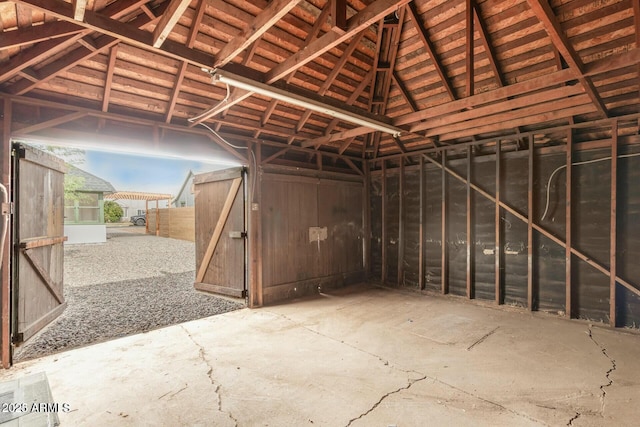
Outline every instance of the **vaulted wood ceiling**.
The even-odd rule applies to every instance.
[[[244,0],[20,0],[0,3],[0,95],[11,101],[13,117],[12,132],[15,136],[42,135],[59,138],[77,138],[89,134],[113,139],[115,145],[138,139],[177,144],[190,138],[202,138],[241,159],[247,152],[224,144],[221,138],[240,148],[261,141],[269,161],[340,157],[352,167],[354,159],[375,158],[428,149],[452,149],[470,144],[490,146],[496,139],[536,133],[537,143],[562,144],[573,126],[575,142],[610,138],[610,119],[618,117],[621,138],[638,142],[638,118],[640,111],[640,2],[636,0]],[[223,70],[402,128],[398,137],[250,92],[213,82],[208,70]]]

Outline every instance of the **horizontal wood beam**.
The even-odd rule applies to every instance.
[[[469,97],[435,106],[413,113],[409,113],[394,119],[394,125],[404,125],[444,115],[458,112],[512,97],[520,96],[526,93],[538,91],[571,81],[576,79],[573,69],[564,69],[550,74],[523,81]],[[640,48],[634,48],[626,52],[595,61],[585,65],[583,76],[594,76],[640,63]]]
[[[302,148],[303,147],[308,147],[315,146],[321,144],[326,144],[332,142],[346,139],[375,132],[376,131],[372,129],[367,127],[358,127],[345,131],[331,134],[317,138],[304,141],[300,144]]]
[[[608,117],[608,112],[604,103],[590,80],[584,76],[584,65],[582,60],[572,45],[557,19],[553,10],[547,0],[527,0],[530,7],[536,16],[542,23],[556,49],[558,50],[573,72],[575,77],[579,80],[599,113],[604,117]]]
[[[466,123],[475,119],[481,119],[484,124],[502,121],[498,116],[499,113],[510,113],[514,110],[519,109],[527,109],[535,105],[550,101],[562,100],[577,95],[585,93],[583,88],[579,86],[563,86],[544,91],[511,99],[495,104],[491,104],[484,106],[479,106],[472,109],[431,118],[430,120],[419,123],[411,127],[411,132],[417,132],[428,130],[427,136],[431,134],[436,135],[443,133],[440,129],[447,129],[447,126],[453,126],[457,123]],[[494,122],[485,122],[484,118],[494,118]]]
[[[41,25],[22,28],[10,31],[3,32],[0,41],[0,49],[14,48],[42,42],[49,40],[72,35],[86,30],[82,27],[71,22],[55,21],[51,22],[46,22]]]

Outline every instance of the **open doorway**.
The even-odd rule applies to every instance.
[[[245,306],[243,298],[223,298],[196,290],[196,247],[193,224],[188,232],[189,216],[184,213],[194,207],[192,178],[196,174],[228,168],[228,164],[219,164],[86,151],[86,163],[71,166],[84,172],[86,181],[92,181],[93,186],[72,186],[77,195],[75,199],[67,197],[64,207],[66,241],[63,246],[63,282],[61,300],[64,304],[57,318],[27,339],[15,340],[13,360],[17,362],[175,324],[236,310]],[[160,202],[110,197],[119,190],[131,194],[152,194],[171,195]],[[182,220],[181,225],[169,224],[163,219],[168,215]],[[104,207],[113,207],[114,202],[122,212],[114,217]],[[104,239],[100,241],[100,229],[104,229]],[[101,188],[106,191],[95,194]]]

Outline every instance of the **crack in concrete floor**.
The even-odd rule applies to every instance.
[[[600,395],[601,405],[601,414],[604,415],[606,399],[606,391],[605,389],[613,385],[613,380],[609,377],[617,368],[615,360],[608,354],[606,348],[596,340],[593,336],[592,325],[590,325],[588,331],[588,335],[591,340],[600,350],[605,357],[609,360],[611,364],[611,368],[606,371],[605,377],[608,381],[608,383],[600,385],[601,397]]]
[[[216,382],[213,376],[213,367],[209,363],[206,358],[206,352],[203,346],[198,343],[193,337],[189,331],[182,325],[179,326],[184,330],[188,337],[199,350],[199,357],[204,364],[208,367],[207,375],[211,384],[214,388],[214,392],[217,398],[217,407],[218,411],[225,414],[229,417],[236,427],[238,426],[238,420],[233,416],[231,412],[223,410],[222,405],[222,399],[221,384]]]
[[[409,385],[385,394],[371,409],[358,417],[350,420],[348,425],[370,413],[385,399],[391,395],[401,392],[408,389],[417,382],[422,381],[427,379],[453,389],[461,393],[497,407],[512,414],[543,425],[547,424],[526,414],[518,412],[499,403],[492,401],[443,381],[419,371],[404,369],[392,364],[387,360],[378,355],[336,338],[322,333],[307,326],[287,316],[287,315],[265,310],[265,311],[282,318],[310,332],[334,341],[368,355],[376,358],[386,366],[388,366],[395,370],[408,374],[413,373],[422,377],[413,380],[408,377]],[[489,336],[495,332],[497,329],[486,335]]]
[[[422,377],[415,379],[410,379],[408,384],[405,386],[392,391],[385,394],[370,408],[365,412],[361,414],[357,417],[353,418],[347,423],[346,427],[352,426],[352,423],[366,416],[370,413],[374,411],[385,399],[394,394],[402,392],[402,391],[410,389],[414,384],[429,378],[426,375]]]

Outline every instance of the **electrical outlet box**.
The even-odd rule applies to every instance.
[[[323,241],[327,239],[327,227],[310,227],[309,230],[309,242],[311,243],[316,242]]]

